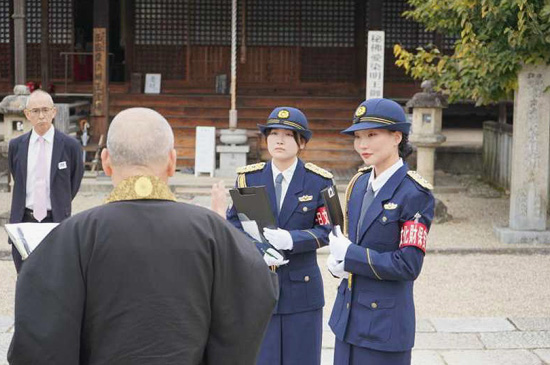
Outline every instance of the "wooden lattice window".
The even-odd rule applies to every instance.
[[[353,81],[356,73],[355,40],[355,0],[322,0],[318,1],[308,0],[298,2],[301,16],[300,27],[301,63],[300,80],[306,82],[336,82]]]
[[[319,0],[315,1],[310,0],[298,2],[301,8],[301,46],[306,47],[354,47],[355,43],[354,36],[354,13],[355,1],[351,0]]]
[[[185,59],[186,45],[188,34],[186,24],[188,13],[188,1],[142,0],[136,0],[134,9],[135,13],[135,35],[134,70],[143,73],[161,73],[164,79],[182,79],[185,74]]]
[[[193,45],[205,45],[230,46],[231,42],[231,24],[232,4],[231,0],[202,0],[194,2],[192,12],[192,35],[191,39]]]
[[[299,0],[282,0],[278,1],[266,0],[260,0],[256,1],[247,1],[246,19],[247,25],[246,35],[247,45],[254,46],[295,46],[299,45],[300,39],[300,17],[301,9]]]
[[[10,78],[11,70],[11,49],[10,42],[11,38],[10,27],[10,0],[0,0],[0,79],[7,80]]]
[[[64,62],[65,58],[60,55],[61,52],[72,51],[73,47],[74,25],[74,9],[72,0],[49,0],[49,11],[48,17],[49,33],[50,71],[50,77],[58,79],[64,78],[65,67]],[[40,70],[41,66],[40,48],[41,40],[41,0],[26,0],[27,60],[27,75],[29,79],[39,79],[41,74]]]

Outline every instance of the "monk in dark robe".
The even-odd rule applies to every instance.
[[[267,325],[276,301],[278,292],[276,275],[270,272],[252,242],[217,214],[201,207],[176,202],[166,180],[175,173],[176,158],[173,133],[167,121],[152,109],[134,108],[120,112],[112,121],[102,159],[104,170],[112,179],[115,187],[104,205],[82,212],[65,221],[55,228],[28,258],[17,280],[15,311],[15,331],[8,355],[9,364],[163,364],[254,364]]]

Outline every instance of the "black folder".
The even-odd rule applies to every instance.
[[[277,225],[276,220],[273,214],[266,188],[265,186],[255,186],[257,187],[234,188],[229,190],[231,197],[239,219],[241,223],[249,221],[256,221],[261,239],[261,243],[258,245],[263,254],[269,247],[283,254],[279,251],[268,242],[263,235],[263,229],[266,228],[276,229]]]
[[[343,230],[343,225],[344,219],[342,210],[338,196],[337,190],[335,185],[333,185],[324,189],[320,193],[323,198],[325,206],[328,216],[330,222],[333,227],[339,225]]]

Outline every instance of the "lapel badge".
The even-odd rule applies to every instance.
[[[393,210],[397,208],[398,206],[399,205],[391,202],[389,203],[388,203],[384,205],[384,209],[389,210]]]
[[[305,195],[300,197],[297,199],[301,202],[305,202],[310,201],[314,198],[313,197],[312,195]]]

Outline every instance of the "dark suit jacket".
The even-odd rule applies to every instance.
[[[50,196],[52,208],[52,217],[54,222],[60,222],[71,215],[71,201],[77,193],[83,176],[84,170],[81,145],[77,140],[55,129],[50,176]],[[31,132],[25,134],[10,141],[8,153],[9,168],[14,180],[14,185],[10,217],[10,223],[20,223],[23,218],[26,200],[27,169],[28,151]],[[59,163],[66,162],[66,168],[60,169]]]

